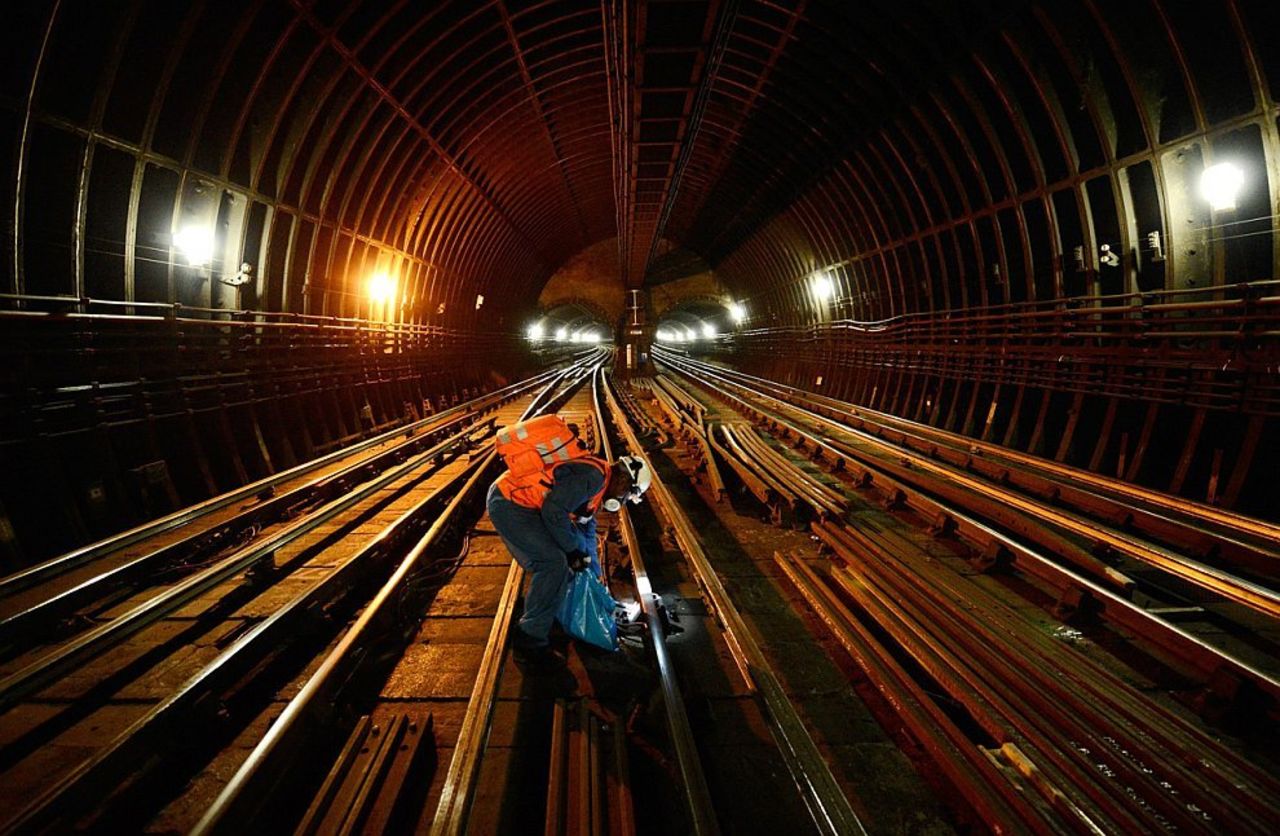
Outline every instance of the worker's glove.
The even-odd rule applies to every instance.
[[[575,572],[579,572],[585,570],[589,564],[590,560],[590,556],[585,552],[580,550],[574,550],[566,554],[566,558],[569,568]]]

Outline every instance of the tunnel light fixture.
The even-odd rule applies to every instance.
[[[172,244],[182,255],[189,265],[196,267],[207,266],[211,263],[214,251],[214,230],[210,227],[192,224],[185,226],[172,236]]]
[[[746,311],[744,306],[739,302],[730,302],[728,308],[732,321],[736,324],[740,324],[746,319]]]
[[[568,336],[567,326],[558,327],[554,333],[555,340],[559,342],[565,342]]]
[[[811,280],[811,291],[816,300],[820,302],[824,302],[832,298],[834,294],[834,284],[830,276],[824,272],[819,272],[814,274]]]
[[[695,341],[698,339],[698,335],[696,331],[690,328],[686,330],[686,339],[689,341]]]
[[[1207,200],[1214,211],[1232,210],[1236,208],[1238,196],[1244,184],[1244,173],[1240,166],[1227,162],[1210,166],[1203,171],[1200,181],[1201,194]]]
[[[485,298],[483,294],[478,294],[476,297],[475,306],[475,310],[479,310],[483,305],[485,301]]]
[[[529,340],[533,342],[540,341],[544,335],[544,328],[542,322],[534,322],[528,326],[526,333]]]
[[[701,328],[703,338],[712,339],[717,336],[717,330],[713,323],[704,322]]]
[[[367,291],[370,301],[377,303],[388,302],[395,294],[395,280],[390,274],[384,271],[379,271],[370,277],[367,284]]]
[[[582,334],[582,341],[588,343],[595,344],[601,342],[601,337],[599,333],[594,331],[590,331]]]

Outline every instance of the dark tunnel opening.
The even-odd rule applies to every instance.
[[[780,510],[775,443],[821,467],[836,461],[849,491],[893,515],[932,514],[930,535],[984,572],[1016,563],[997,537],[980,546],[962,515],[932,507],[970,476],[1036,494],[1036,513],[1001,494],[989,530],[1024,532],[1010,506],[1047,530],[1034,548],[1063,547],[1148,608],[1188,614],[1203,606],[1176,581],[1146,602],[1120,569],[1126,537],[1155,529],[1154,560],[1171,551],[1212,573],[1236,568],[1271,601],[1280,499],[1280,39],[1273,0],[902,0],[452,0],[424,3],[371,0],[26,0],[6,6],[0,41],[0,578],[91,554],[97,545],[235,496],[268,503],[279,480],[467,413],[496,413],[526,382],[556,375],[595,385],[594,357],[621,383],[616,414],[630,415],[670,476],[688,470],[699,491],[809,526],[828,551],[854,548],[827,530],[816,488]],[[1166,514],[1259,526],[1239,540],[1173,539]],[[999,729],[957,702],[941,710],[990,751],[1000,749]],[[604,395],[563,407],[594,441],[608,436]],[[1058,610],[1092,614],[1112,588],[1052,590]],[[882,603],[854,584],[826,598],[865,620]],[[923,458],[903,465],[890,452],[860,471],[849,457],[891,442]],[[1276,635],[1270,623],[1257,634],[1221,628],[1265,658]],[[1072,530],[1073,515],[1101,515],[1116,542]],[[922,678],[923,663],[900,648],[881,662]],[[714,466],[754,455],[772,466],[732,468],[717,487]],[[745,415],[773,425],[767,444],[744,429]],[[952,482],[923,485],[932,463],[950,468]],[[1242,675],[1233,669],[1217,684],[1237,698]],[[768,407],[805,424],[787,436]]]

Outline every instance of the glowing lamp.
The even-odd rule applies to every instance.
[[[560,342],[564,342],[567,338],[568,334],[567,327],[561,326],[555,332],[555,339]]]
[[[172,244],[183,256],[189,265],[199,267],[208,265],[212,260],[214,249],[214,232],[212,228],[198,225],[187,225],[172,236]]]
[[[371,276],[367,285],[367,292],[371,301],[380,303],[388,301],[393,297],[395,290],[395,281],[389,273],[379,272]]]
[[[544,335],[544,329],[541,322],[536,322],[529,325],[527,329],[527,336],[530,341],[538,341],[542,339]]]
[[[732,302],[729,306],[730,317],[735,324],[739,324],[745,320],[746,316],[745,306],[738,302]]]
[[[1236,208],[1236,201],[1244,183],[1244,172],[1237,165],[1230,163],[1220,163],[1204,169],[1200,181],[1201,193],[1215,211],[1231,210]]]
[[[717,330],[713,323],[704,322],[701,327],[703,337],[709,339],[715,338],[717,334]]]
[[[811,280],[811,289],[814,296],[818,301],[825,301],[830,299],[834,293],[834,285],[830,277],[824,273],[816,273]]]

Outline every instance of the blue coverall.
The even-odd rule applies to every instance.
[[[556,467],[552,473],[553,485],[546,495],[541,509],[531,509],[512,502],[502,495],[497,482],[490,486],[487,498],[487,508],[490,518],[503,541],[518,563],[532,575],[519,627],[526,635],[527,641],[535,645],[545,644],[554,619],[562,604],[573,574],[566,560],[568,552],[579,551],[589,554],[589,568],[599,577],[601,572],[597,553],[596,524],[594,516],[583,523],[574,522],[570,515],[581,508],[604,486],[605,477],[597,467],[588,464],[569,462]]]

